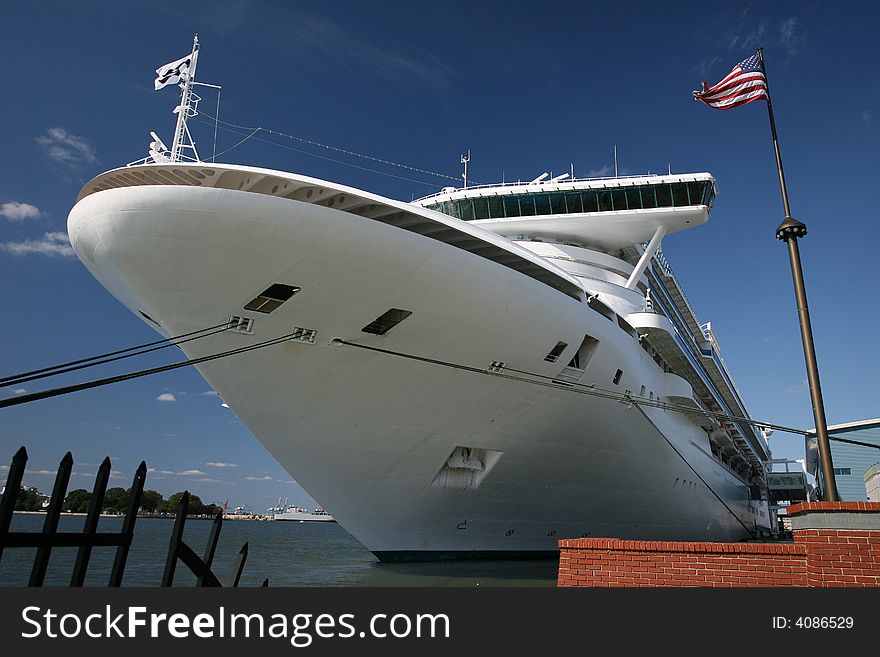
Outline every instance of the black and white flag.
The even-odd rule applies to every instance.
[[[187,56],[156,69],[157,77],[155,81],[155,90],[158,90],[170,84],[176,84],[188,77],[192,62],[193,55],[187,55]]]

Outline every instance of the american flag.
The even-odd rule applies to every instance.
[[[701,101],[714,108],[724,110],[733,108],[756,100],[769,98],[766,77],[763,70],[760,55],[756,53],[741,62],[726,76],[719,82],[709,88],[706,82],[702,82],[702,90],[693,92],[694,99]]]

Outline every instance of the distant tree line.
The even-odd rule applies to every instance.
[[[145,513],[163,515],[175,515],[180,507],[184,492],[173,493],[167,500],[155,490],[145,490],[142,495],[140,511]],[[21,486],[15,506],[16,511],[43,511],[48,503],[49,497],[39,492],[36,488]],[[115,513],[122,514],[127,511],[131,489],[117,487],[106,490],[102,506],[102,512],[111,514]],[[84,489],[75,489],[68,493],[62,505],[63,512],[87,513],[92,494]],[[215,516],[221,507],[214,504],[204,504],[199,497],[191,493],[189,501],[189,514]]]

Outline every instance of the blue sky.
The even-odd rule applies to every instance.
[[[794,215],[810,227],[801,247],[829,423],[877,417],[878,351],[869,335],[879,321],[873,248],[880,128],[880,96],[875,28],[880,12],[870,3],[603,2],[503,3],[196,1],[60,2],[11,0],[0,5],[0,53],[7,75],[0,111],[0,277],[2,373],[13,373],[155,339],[155,334],[111,297],[70,253],[65,220],[80,188],[91,176],[145,156],[151,129],[170,141],[176,88],[153,92],[154,68],[187,54],[196,31],[202,43],[198,79],[223,85],[221,119],[244,126],[263,127],[452,176],[460,175],[459,154],[471,149],[470,178],[480,182],[532,178],[545,170],[562,174],[573,162],[577,176],[609,174],[616,143],[622,173],[710,171],[718,180],[719,195],[710,224],[666,239],[663,247],[701,320],[713,322],[724,356],[755,418],[798,427],[813,426],[786,248],[773,237],[782,212],[764,102],[721,113],[691,100],[702,79],[714,83],[758,46],[764,47]],[[194,370],[178,371],[0,411],[0,464],[24,443],[32,456],[27,482],[48,491],[58,459],[70,448],[77,461],[72,487],[90,487],[96,463],[106,454],[114,458],[114,484],[127,486],[140,458],[152,468],[147,485],[167,495],[187,487],[205,500],[264,509],[281,496],[303,504],[313,503],[215,396]],[[251,139],[220,159],[324,177],[404,200],[434,192],[449,181],[275,138],[284,148]],[[777,456],[802,457],[802,439],[777,432],[770,442]],[[208,123],[193,123],[203,158],[211,155],[213,131]],[[143,368],[171,361],[176,354],[162,353],[136,361]],[[217,152],[233,146],[242,136],[220,130]],[[214,96],[205,90],[203,109],[213,114]],[[100,375],[128,371],[133,362],[100,371]]]

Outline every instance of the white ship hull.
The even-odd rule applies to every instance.
[[[581,302],[511,268],[422,235],[330,207],[243,191],[180,185],[123,187],[83,196],[71,212],[68,231],[77,254],[102,284],[132,311],[153,317],[170,336],[218,324],[236,314],[255,319],[253,335],[228,332],[181,345],[187,356],[195,358],[285,335],[295,326],[318,331],[314,344],[290,342],[198,365],[202,375],[284,468],[348,531],[382,559],[546,554],[555,550],[559,538],[588,536],[678,540],[737,540],[747,536],[744,526],[767,525],[766,511],[750,504],[747,485],[712,458],[705,432],[688,415],[591,396],[565,387],[542,385],[331,343],[331,338],[484,370],[495,360],[519,370],[555,377],[562,366],[543,360],[556,341],[578,344],[586,331],[601,342],[583,381],[604,388],[639,390],[642,385],[662,396],[681,379],[662,372],[631,337]],[[478,485],[464,488],[440,475],[456,446],[493,454],[493,464]],[[270,282],[284,282],[303,290],[271,314],[245,313],[241,307]],[[408,309],[413,315],[383,337],[360,330],[390,308]],[[610,383],[617,369],[625,374],[617,386]]]

